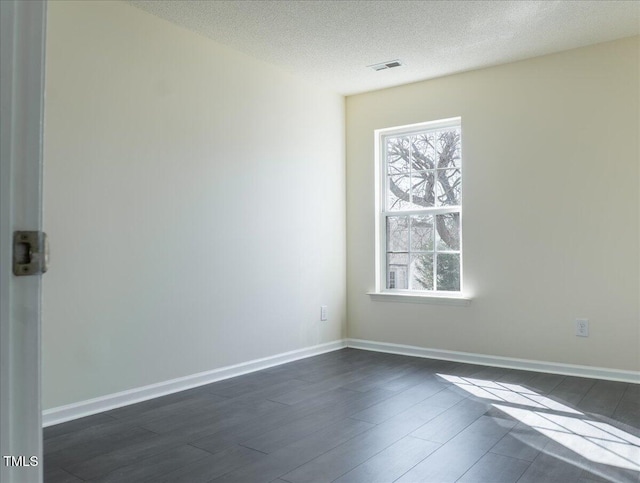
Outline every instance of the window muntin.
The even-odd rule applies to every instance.
[[[462,160],[460,118],[402,128],[379,131],[381,176],[380,218],[381,284],[385,290],[435,293],[440,292],[460,292],[462,288],[461,210]]]

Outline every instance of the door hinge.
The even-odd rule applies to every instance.
[[[49,255],[49,247],[46,233],[38,231],[15,231],[13,238],[13,271],[14,275],[19,276],[36,275],[45,273],[48,269]]]

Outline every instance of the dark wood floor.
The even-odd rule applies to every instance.
[[[51,427],[44,429],[44,460],[45,482],[220,482],[457,482],[561,482],[640,481],[640,386],[630,384],[455,363],[349,349],[344,349]]]

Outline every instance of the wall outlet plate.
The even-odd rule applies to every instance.
[[[328,308],[326,305],[322,305],[320,309],[320,320],[322,321],[326,321],[328,318]]]
[[[576,336],[584,337],[588,337],[589,335],[589,323],[588,319],[576,319],[575,322],[576,332]]]

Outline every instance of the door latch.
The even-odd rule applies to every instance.
[[[36,275],[45,273],[48,269],[49,253],[48,239],[46,233],[38,231],[15,231],[13,238],[13,271],[14,275],[19,276]]]

